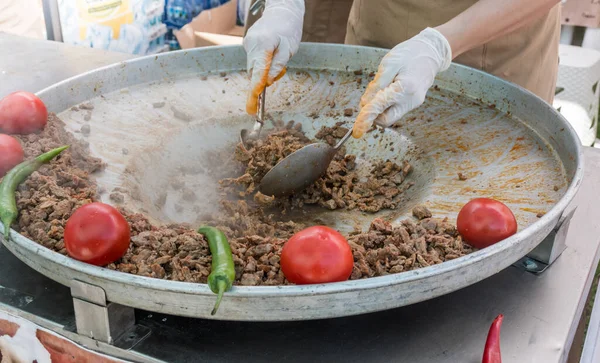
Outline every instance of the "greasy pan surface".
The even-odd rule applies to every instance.
[[[443,264],[387,276],[323,285],[263,287],[236,287],[227,295],[215,317],[209,315],[215,297],[206,285],[168,281],[137,276],[86,265],[46,249],[13,232],[15,243],[4,244],[19,258],[38,271],[68,286],[73,278],[103,287],[110,301],[154,311],[179,315],[234,320],[300,320],[350,315],[392,308],[426,300],[475,283],[505,268],[533,249],[553,229],[580,184],[583,164],[577,136],[562,117],[537,97],[498,78],[456,64],[440,75],[424,106],[406,116],[395,129],[369,133],[365,139],[347,141],[348,152],[356,155],[365,174],[371,162],[382,159],[407,160],[415,167],[409,179],[416,184],[405,194],[404,205],[399,210],[378,212],[377,216],[395,220],[406,218],[415,204],[426,204],[436,217],[454,218],[462,205],[472,198],[482,196],[503,200],[514,211],[519,224],[519,233],[499,244]],[[197,222],[202,214],[218,212],[217,181],[233,172],[227,166],[240,129],[251,127],[253,120],[243,112],[248,82],[245,68],[245,55],[241,47],[215,47],[142,58],[103,68],[68,80],[40,92],[40,96],[79,139],[81,126],[88,122],[92,130],[86,138],[93,155],[102,158],[109,166],[97,179],[106,199],[113,188],[136,191],[126,194],[126,204],[134,210],[143,210],[159,222]],[[354,117],[344,115],[345,108],[355,108],[371,73],[385,52],[379,49],[333,45],[303,44],[286,76],[268,91],[266,110],[272,119],[299,122],[310,137],[322,126],[342,121],[350,125]],[[317,211],[298,217],[307,222],[325,223],[344,231],[366,227],[375,216],[345,211]],[[89,121],[83,119],[85,113],[69,111],[71,106],[87,100],[95,106]],[[170,186],[174,176],[198,197],[194,202]],[[354,71],[362,68],[364,74],[355,76]]]

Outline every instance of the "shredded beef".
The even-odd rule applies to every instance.
[[[355,169],[355,156],[340,152],[324,177],[304,192],[283,202],[255,192],[256,185],[268,170],[284,157],[311,142],[302,132],[298,125],[282,125],[264,140],[256,142],[247,153],[237,149],[238,160],[244,163],[246,171],[240,178],[224,180],[223,185],[231,189],[238,184],[243,186],[242,196],[253,194],[253,206],[247,198],[222,201],[223,213],[207,218],[206,222],[222,230],[230,241],[236,272],[235,284],[251,286],[288,284],[280,268],[279,257],[284,243],[294,234],[306,226],[295,222],[282,220],[266,212],[266,205],[283,207],[317,204],[329,209],[346,208],[373,212],[385,208],[396,208],[399,202],[397,198],[410,184],[404,182],[412,167],[406,162],[401,165],[388,161],[375,164],[367,181],[359,181]],[[20,214],[15,227],[21,234],[56,252],[66,254],[63,237],[66,221],[78,207],[98,200],[98,188],[91,175],[105,167],[100,160],[91,156],[86,142],[78,141],[64,128],[63,122],[54,115],[50,114],[47,127],[39,134],[18,137],[22,142],[26,158],[32,158],[55,147],[67,144],[72,146],[50,163],[32,174],[19,188],[16,194]],[[374,219],[368,231],[354,233],[349,238],[355,261],[351,280],[401,272],[438,263],[459,257],[473,250],[463,243],[455,228],[445,220],[432,219],[431,214],[426,208],[418,207],[412,212],[420,221],[407,220],[397,227],[381,219]],[[211,256],[206,239],[187,224],[153,225],[146,216],[118,206],[131,227],[131,244],[125,255],[107,268],[142,276],[188,282],[205,283],[211,269]],[[332,145],[348,131],[339,124],[333,127],[321,129],[316,137]],[[123,202],[122,190],[115,189],[110,198],[117,203]],[[90,109],[89,105],[81,105],[81,109]]]
[[[404,220],[400,226],[394,227],[388,222],[378,218],[372,221],[369,231],[350,236],[349,241],[352,248],[355,261],[351,279],[355,279],[385,275],[425,267],[463,256],[474,251],[471,247],[464,243],[456,231],[456,227],[448,223],[447,219],[443,220],[428,218],[415,222],[411,220]]]
[[[305,205],[318,205],[329,210],[344,209],[358,209],[365,212],[374,213],[384,209],[396,209],[400,204],[403,192],[412,186],[412,182],[403,183],[412,169],[411,165],[405,161],[400,165],[388,160],[375,163],[368,178],[361,182],[356,167],[356,156],[347,154],[343,147],[331,163],[325,175],[303,191],[292,196],[277,201],[281,206],[301,208]],[[268,135],[265,140],[259,140],[251,144],[247,152],[240,145],[237,149],[237,159],[245,164],[245,172],[241,177],[223,180],[222,184],[227,187],[240,184],[244,189],[239,196],[253,195],[264,175],[282,159],[311,142],[302,132],[300,126],[289,123],[284,127],[279,123],[279,129]],[[315,137],[333,145],[349,131],[339,123],[332,127],[322,127]],[[276,201],[262,197],[255,198],[259,203],[264,199],[270,206]]]

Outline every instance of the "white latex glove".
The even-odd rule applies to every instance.
[[[304,0],[267,0],[265,8],[261,17],[248,31],[243,41],[243,45],[247,53],[247,69],[251,76],[251,88],[248,98],[246,108],[249,114],[256,114],[258,109],[258,97],[266,87],[271,85],[285,74],[285,68],[289,60],[298,50],[302,35],[305,7]]]
[[[382,59],[375,77],[369,84],[360,101],[361,109],[353,127],[353,135],[356,139],[361,137],[372,127],[373,123],[383,127],[387,127],[395,123],[408,112],[419,106],[424,102],[427,91],[433,84],[436,75],[450,66],[452,58],[452,53],[450,45],[445,37],[439,32],[431,28],[427,28],[414,37],[396,46]]]

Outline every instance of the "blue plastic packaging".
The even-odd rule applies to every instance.
[[[230,1],[231,0],[166,0],[165,5],[164,17],[163,22],[167,25],[168,31],[164,40],[166,45],[168,43],[171,50],[181,49],[173,32],[173,30],[178,30],[185,25],[192,21],[193,18],[199,15],[202,11],[211,9],[217,7]]]

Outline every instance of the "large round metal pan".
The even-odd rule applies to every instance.
[[[47,249],[13,231],[13,242],[3,244],[22,261],[41,273],[67,286],[75,279],[104,288],[108,301],[151,311],[184,316],[231,320],[262,321],[300,320],[337,317],[389,309],[423,301],[466,287],[501,271],[534,249],[553,229],[578,189],[582,176],[582,154],[578,138],[565,119],[549,105],[527,91],[488,74],[455,64],[439,76],[424,105],[403,119],[398,128],[369,134],[364,140],[349,140],[348,149],[366,162],[377,159],[409,160],[414,166],[412,187],[401,210],[378,214],[393,221],[410,216],[410,209],[419,202],[428,206],[436,216],[454,219],[461,206],[475,196],[495,197],[507,203],[515,213],[520,227],[517,234],[491,247],[448,262],[398,274],[324,285],[255,287],[235,286],[226,296],[216,316],[209,316],[216,297],[206,285],[147,278],[84,264]],[[148,215],[160,221],[195,222],[194,202],[170,193],[163,208],[152,208],[153,202],[166,187],[164,178],[178,166],[208,166],[214,151],[232,150],[241,128],[250,128],[253,120],[243,112],[248,84],[245,53],[240,46],[203,48],[140,58],[98,69],[56,84],[38,93],[51,111],[56,112],[78,138],[84,114],[70,111],[71,106],[90,100],[94,105],[90,135],[85,138],[93,155],[102,158],[109,166],[96,180],[107,190],[135,185],[143,197],[131,202],[132,208],[145,208]],[[322,125],[330,125],[338,121],[352,122],[352,117],[343,117],[343,108],[356,108],[369,72],[375,71],[386,50],[342,45],[304,44],[293,58],[287,76],[268,90],[267,111],[279,118],[302,123],[309,136]],[[374,216],[344,211],[320,214],[319,219],[342,230],[367,226]],[[216,204],[216,178],[197,173],[186,177],[185,183],[198,192],[203,208]],[[163,108],[152,107],[155,102],[166,102]],[[458,180],[457,171],[467,176],[467,180]],[[363,76],[352,73],[363,69]],[[126,145],[128,156],[121,151]]]

